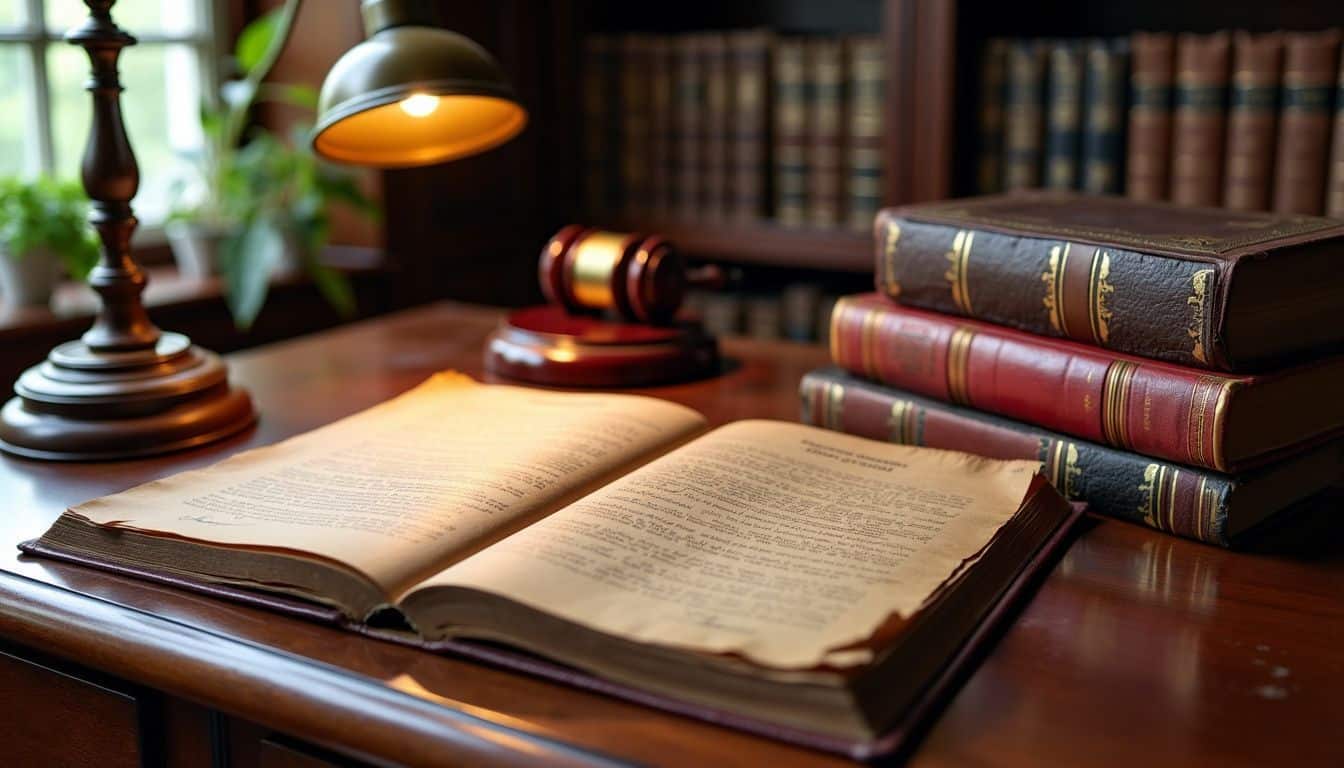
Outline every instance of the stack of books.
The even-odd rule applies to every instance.
[[[1269,515],[1344,478],[1344,319],[1339,298],[1344,294],[1344,224],[1330,219],[1140,202],[1114,197],[1034,192],[1010,196],[990,196],[883,210],[875,224],[877,293],[841,298],[832,315],[829,341],[834,366],[807,374],[801,384],[803,420],[867,437],[1010,458],[1035,458],[1059,491],[1101,513],[1222,546]]]
[[[667,219],[738,225],[772,218],[781,226],[866,231],[881,202],[883,49],[876,36],[783,36],[761,28],[664,36],[633,33],[619,36],[595,36],[585,39],[583,70],[585,205],[588,213],[636,220]]]
[[[1344,101],[1335,94],[1341,73],[1339,29],[1253,34],[1245,31],[1202,34],[1135,33],[1132,37],[1108,40],[992,39],[984,49],[980,78],[980,142],[978,190],[983,193],[1038,187],[1124,194],[1137,199],[1314,215],[1344,216]]]

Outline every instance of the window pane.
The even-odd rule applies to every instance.
[[[0,0],[0,29],[7,29],[19,27],[24,20],[24,0]]]
[[[0,44],[0,82],[6,85],[0,89],[0,176],[18,175],[33,176],[40,171],[35,98],[35,85],[31,71],[31,55],[27,46],[18,44]]]
[[[186,157],[198,152],[202,144],[198,115],[200,80],[194,49],[184,45],[139,45],[123,50],[120,62],[123,113],[127,131],[140,168],[140,188],[134,202],[136,213],[144,225],[161,224],[172,205],[172,190],[190,172]],[[75,46],[57,45],[48,50],[56,168],[61,177],[77,178],[91,119],[91,96],[82,88],[90,67],[86,54]]]
[[[201,3],[196,0],[119,0],[112,9],[112,18],[120,26],[132,34],[143,33],[178,34],[191,32],[203,27],[199,20]],[[88,9],[81,0],[46,0],[46,22],[48,29],[62,33],[83,23],[88,15]],[[17,0],[0,0],[0,3],[13,2]]]

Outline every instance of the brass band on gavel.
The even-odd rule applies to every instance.
[[[612,232],[572,225],[561,229],[544,247],[539,263],[539,277],[542,290],[549,302],[561,304],[572,312],[611,311],[628,321],[656,323],[669,321],[682,303],[688,282],[685,262],[663,237]]]

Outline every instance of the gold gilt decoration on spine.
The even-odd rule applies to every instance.
[[[1217,423],[1218,403],[1223,400],[1223,392],[1231,382],[1217,377],[1209,376],[1202,376],[1192,385],[1186,431],[1187,456],[1190,463],[1214,467],[1221,470],[1226,470],[1218,462],[1221,452],[1217,447],[1219,440],[1219,434],[1216,429],[1210,440],[1208,436],[1206,426],[1222,426]]]
[[[1150,464],[1145,467],[1143,483],[1138,487],[1143,499],[1137,510],[1146,524],[1159,530],[1174,531],[1174,518],[1177,484],[1180,473],[1176,468],[1158,464]]]
[[[1193,341],[1192,356],[1201,363],[1208,363],[1208,347],[1206,343],[1206,311],[1208,299],[1212,292],[1213,269],[1203,269],[1195,272],[1191,278],[1192,292],[1185,302],[1191,308],[1191,315],[1187,332],[1189,338]]]
[[[1213,516],[1218,510],[1218,494],[1216,490],[1207,487],[1208,481],[1206,477],[1201,477],[1199,483],[1195,514],[1193,523],[1195,527],[1194,534],[1199,540],[1209,541],[1213,522]]]
[[[876,376],[876,368],[875,329],[880,319],[879,311],[872,309],[866,309],[864,313],[860,337],[861,364],[866,376],[872,378]]]
[[[1129,405],[1129,398],[1132,381],[1137,365],[1126,361],[1115,361],[1108,367],[1103,384],[1102,401],[1102,429],[1104,438],[1108,444],[1126,449],[1131,449],[1126,421]]]
[[[974,331],[965,327],[958,327],[952,334],[948,344],[947,365],[948,396],[954,402],[960,404],[970,404],[969,390],[968,363],[971,345],[975,335]]]
[[[1098,247],[1094,254],[1089,279],[1089,314],[1093,342],[1101,346],[1109,340],[1109,323],[1113,314],[1106,306],[1107,297],[1115,290],[1108,282],[1110,274],[1110,255]]]
[[[842,297],[837,300],[832,309],[829,328],[829,346],[832,362],[838,365],[845,366],[845,356],[841,343],[841,325],[844,321],[849,311],[850,301],[849,297]]]
[[[1225,466],[1223,451],[1223,443],[1224,427],[1228,402],[1234,390],[1241,384],[1237,381],[1225,380],[1222,385],[1214,405],[1213,426],[1212,462],[1214,467],[1223,470]]]
[[[842,419],[844,392],[844,386],[837,384],[829,383],[825,394],[824,411],[824,426],[831,429],[838,430],[842,429]]]
[[[1040,276],[1045,285],[1045,296],[1042,302],[1048,313],[1050,325],[1055,332],[1067,336],[1063,311],[1063,298],[1062,294],[1064,269],[1069,255],[1070,243],[1050,247],[1048,269]]]
[[[1066,441],[1055,441],[1054,445],[1048,450],[1046,472],[1052,485],[1068,499],[1078,498],[1078,490],[1075,483],[1081,474],[1081,469],[1078,465],[1078,452],[1077,447],[1074,443]]]
[[[896,262],[901,229],[898,223],[894,221],[887,222],[885,242],[883,250],[886,293],[894,298],[900,295],[900,286],[896,274]]]
[[[911,401],[898,399],[893,402],[888,423],[889,430],[888,435],[891,442],[908,445],[918,445],[922,444],[918,426],[920,408]]]
[[[952,249],[945,254],[950,264],[944,276],[949,283],[953,300],[959,310],[966,315],[972,315],[972,310],[967,279],[968,264],[972,247],[974,233],[966,230],[959,230],[954,237]]]

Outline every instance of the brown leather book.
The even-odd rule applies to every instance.
[[[1326,216],[1344,219],[1344,57],[1342,57],[1336,91],[1327,186]]]
[[[1172,121],[1172,93],[1175,40],[1169,33],[1134,33],[1131,39],[1132,64],[1125,187],[1126,195],[1139,201],[1167,200],[1169,187]]]
[[[1283,37],[1280,32],[1257,35],[1239,31],[1234,35],[1223,202],[1225,207],[1243,210],[1269,210],[1271,206],[1276,131],[1278,119],[1278,100],[1283,54]]]
[[[1086,86],[1083,93],[1084,111],[1080,169],[1080,190],[1095,194],[1119,194],[1123,180],[1124,122],[1125,91],[1129,52],[1127,39],[1092,41],[1085,46]]]
[[[638,218],[648,215],[652,209],[653,174],[654,175],[651,114],[653,108],[651,97],[652,85],[651,38],[646,35],[631,34],[620,37],[619,85],[621,109],[620,116],[622,133],[620,145],[620,162],[623,197],[622,208],[625,215]]]
[[[705,76],[700,48],[701,37],[695,35],[682,35],[675,38],[673,44],[674,74],[674,107],[676,126],[674,142],[676,169],[673,179],[674,207],[679,217],[686,220],[692,220],[698,217],[702,207],[701,184],[702,155],[705,132]]]
[[[796,228],[805,225],[810,171],[808,163],[807,95],[806,91],[807,49],[803,39],[785,38],[777,41],[772,64],[773,117],[773,179],[774,217],[782,226]]]
[[[1009,190],[1038,187],[1041,181],[1044,134],[1043,127],[1043,108],[1047,55],[1047,46],[1039,41],[1019,40],[1010,44],[1007,59],[1007,75],[1004,103],[1003,188]]]
[[[977,169],[977,191],[982,194],[996,193],[1003,190],[1004,105],[1007,58],[1009,42],[1004,39],[992,39],[986,44],[981,65],[979,108],[979,151]]]
[[[1332,99],[1339,66],[1340,31],[1334,29],[1318,32],[1290,33],[1286,35],[1278,147],[1275,165],[1273,209],[1280,212],[1318,215],[1324,212],[1326,179],[1330,137]]]
[[[882,211],[874,231],[878,288],[902,304],[964,316],[1188,366],[1233,371],[1257,370],[1344,345],[1339,296],[1344,294],[1344,271],[1337,267],[1344,244],[1344,223],[1323,218],[1133,201],[1127,198],[1038,191],[922,204]]]
[[[731,90],[732,86],[727,35],[719,33],[706,33],[701,38],[699,51],[705,79],[704,124],[702,131],[700,190],[702,207],[700,216],[712,219],[725,218],[729,213],[730,173]]]
[[[1045,156],[1043,187],[1068,190],[1078,188],[1078,171],[1082,125],[1084,65],[1083,46],[1073,41],[1062,40],[1052,43],[1049,50],[1046,105]]]
[[[746,30],[730,33],[728,39],[731,86],[729,110],[731,114],[728,180],[730,185],[728,207],[732,219],[744,222],[759,220],[766,215],[770,131],[769,77],[773,34],[766,30]]]
[[[1172,148],[1171,200],[1177,204],[1211,206],[1220,205],[1222,198],[1222,171],[1225,142],[1225,106],[1230,60],[1230,33],[1224,31],[1206,35],[1184,34],[1177,37]]]
[[[884,65],[883,41],[877,36],[849,37],[846,46],[849,102],[848,107],[846,154],[847,177],[846,190],[846,219],[851,230],[863,233],[871,232],[875,216],[882,204],[883,162],[882,158]]]
[[[845,177],[844,137],[846,133],[845,107],[846,63],[843,40],[834,38],[819,38],[808,41],[808,133],[809,137],[808,152],[809,180],[807,221],[811,226],[819,228],[834,228],[843,222]]]
[[[675,213],[675,179],[676,170],[675,147],[676,126],[675,109],[673,41],[668,37],[651,37],[649,54],[651,73],[650,96],[651,105],[650,120],[651,168],[651,211],[661,217],[668,217]]]
[[[617,40],[604,36],[595,36],[585,39],[582,88],[583,120],[584,206],[588,215],[595,216],[615,212],[619,203],[620,178],[619,133],[619,91],[616,75]]]

